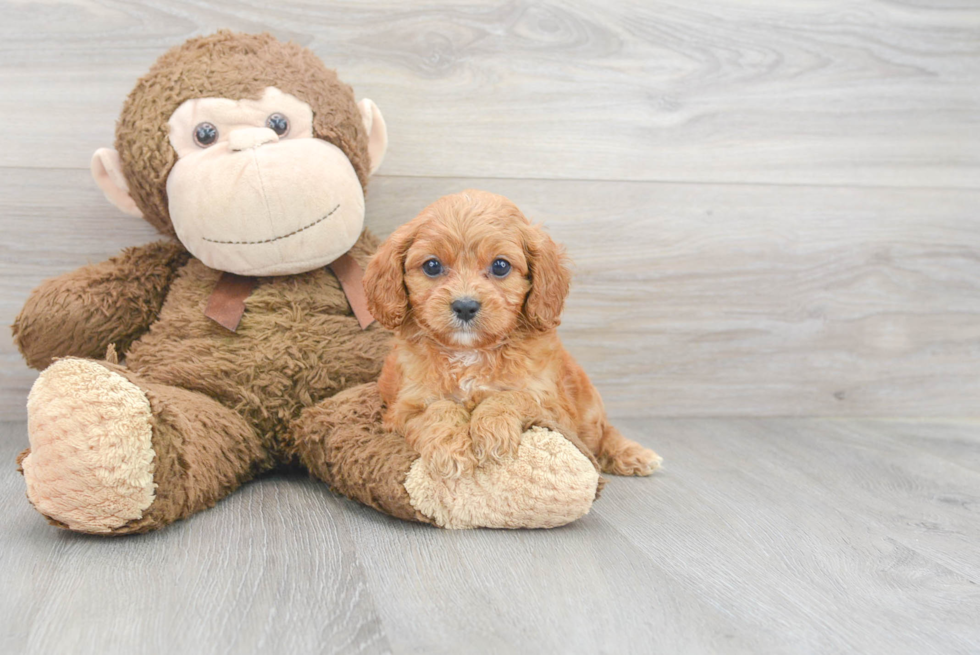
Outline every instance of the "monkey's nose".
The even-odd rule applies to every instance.
[[[274,143],[278,141],[279,137],[272,129],[264,127],[249,127],[245,128],[238,128],[231,132],[228,138],[228,142],[230,150],[235,151],[257,148],[267,143]]]
[[[451,304],[451,308],[458,318],[466,324],[475,318],[481,307],[481,303],[474,299],[470,298],[457,299]]]

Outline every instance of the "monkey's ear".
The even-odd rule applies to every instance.
[[[380,166],[385,156],[388,140],[385,122],[379,109],[371,99],[362,99],[358,104],[363,123],[369,136],[368,150],[370,162],[369,174],[373,174]]]
[[[138,218],[142,218],[142,213],[130,195],[125,177],[123,173],[121,160],[117,151],[109,148],[100,148],[94,154],[91,161],[91,171],[93,178],[106,197],[112,204],[125,213]]]

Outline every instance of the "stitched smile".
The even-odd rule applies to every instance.
[[[339,209],[339,204],[328,213],[316,220],[308,224],[289,233],[269,239],[253,241],[236,241],[218,240],[202,237],[204,241],[219,244],[250,245],[255,244],[261,244],[274,242],[292,236],[308,229],[320,223],[328,218]]]

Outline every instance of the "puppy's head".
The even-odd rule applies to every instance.
[[[481,348],[490,346],[519,331],[546,331],[557,327],[571,278],[563,252],[541,228],[532,225],[510,200],[488,192],[471,190],[439,199],[390,236],[368,265],[364,282],[370,310],[381,325],[407,333],[421,330],[449,348]]]

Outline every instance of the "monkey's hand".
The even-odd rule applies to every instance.
[[[119,255],[101,263],[87,266],[44,282],[32,292],[12,327],[14,340],[29,366],[40,370],[47,367],[53,358],[69,356],[100,358],[104,356],[109,345],[113,344],[124,350],[147,329],[156,318],[177,270],[188,261],[189,255],[177,242],[161,241],[127,249]]]

